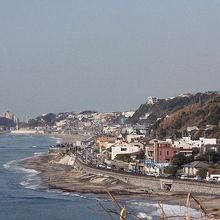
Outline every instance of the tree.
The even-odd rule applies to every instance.
[[[208,170],[207,168],[202,168],[198,170],[196,174],[198,176],[204,178],[206,178]]]
[[[220,154],[214,151],[214,150],[211,150],[207,151],[206,157],[206,161],[216,163],[219,161],[220,161]]]
[[[132,161],[132,159],[131,159],[129,154],[117,154],[115,158],[116,160],[120,160],[125,162],[129,162],[128,163]]]
[[[145,153],[143,149],[141,149],[139,153],[136,157],[137,160],[142,160],[146,159],[146,157]]]
[[[164,173],[168,174],[172,174],[173,175],[177,173],[177,167],[173,166],[168,166],[164,168]]]
[[[210,162],[217,163],[219,160],[220,162],[220,154],[216,152],[213,150],[208,150],[208,151],[204,153],[198,157],[196,159],[200,161],[206,161],[210,163]]]
[[[175,155],[172,160],[172,165],[175,166],[180,167],[185,164],[192,162],[194,160],[194,156],[188,156],[188,157],[183,154],[180,153],[180,154]]]
[[[172,165],[175,166],[180,167],[184,164],[186,163],[186,156],[185,156],[182,154],[178,154],[174,156],[172,160]]]

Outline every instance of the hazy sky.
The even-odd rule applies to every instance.
[[[214,90],[219,90],[220,80],[220,0],[185,0],[180,1],[135,0],[0,0],[0,112],[11,110],[22,118],[36,116],[42,113],[92,109],[100,111],[111,111],[135,109],[150,96],[168,97],[187,92]]]

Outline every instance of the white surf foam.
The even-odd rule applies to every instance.
[[[111,201],[111,199],[100,198],[94,197],[93,198],[94,194],[85,194],[87,195],[83,194],[84,195],[72,192],[67,192],[57,189],[46,189],[45,191],[49,193],[52,193],[66,197],[76,197],[88,200],[104,201],[102,202],[107,201]]]
[[[52,136],[48,138],[55,140],[56,145],[57,144],[61,144],[63,140],[62,138]]]
[[[139,219],[143,219],[150,220],[154,219],[152,217],[143,212],[138,212],[137,216],[138,218]]]
[[[22,168],[20,169],[23,173],[27,173],[26,174],[23,178],[23,181],[20,182],[20,186],[21,185],[26,188],[29,189],[35,190],[41,188],[41,180],[39,176],[37,175],[41,173],[33,169],[28,169]]]
[[[163,204],[162,206],[163,210],[166,214],[168,216],[184,216],[186,213],[186,207],[184,206],[167,204]],[[161,207],[157,204],[145,202],[142,201],[142,202],[131,200],[133,201],[127,201],[128,206],[134,206],[137,208],[145,208],[152,206],[150,207],[155,207],[155,211],[151,212],[150,215],[155,216],[160,216],[162,213]],[[193,218],[197,218],[201,216],[201,213],[195,209],[189,208],[188,211]],[[182,219],[180,218],[175,218],[178,219]]]
[[[41,172],[39,172],[33,169],[27,169],[20,166],[19,167],[19,162],[23,160],[13,160],[4,164],[3,167],[8,170],[19,173],[24,174],[24,175],[20,184],[21,185],[26,188],[35,190],[36,189],[41,187],[41,181],[39,176],[37,175]]]
[[[34,155],[36,156],[40,156],[46,154],[45,152],[35,152]]]
[[[13,161],[10,161],[4,164],[3,165],[4,168],[6,169],[10,169],[13,165],[13,163],[15,163],[14,159]]]

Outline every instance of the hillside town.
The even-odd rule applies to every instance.
[[[144,119],[149,119],[151,112],[147,112],[140,116],[137,123],[132,123],[132,117],[140,110],[134,111],[99,113],[95,111],[72,112],[60,113],[56,114],[50,113],[39,116],[26,122],[19,122],[18,118],[13,114],[9,112],[2,114],[0,132],[9,132],[12,134],[25,134],[56,135],[67,135],[71,136],[78,135],[84,138],[64,147],[68,149],[71,145],[75,155],[77,150],[77,155],[87,164],[104,169],[108,169],[142,175],[146,175],[158,177],[189,179],[200,181],[220,181],[220,138],[206,135],[211,131],[218,129],[220,120],[212,124],[206,124],[202,123],[202,133],[198,123],[192,124],[179,131],[179,135],[171,135],[160,139],[161,135],[152,135],[156,124],[162,119],[157,117],[155,124],[142,123]],[[148,108],[153,107],[161,101],[156,97],[148,97],[147,104]],[[219,99],[219,95],[216,93],[209,95],[212,103]],[[189,100],[189,94],[178,97],[178,103],[182,100]],[[164,115],[163,120],[166,122],[172,115]],[[207,94],[201,94],[198,99],[201,103],[201,96],[204,100]],[[195,103],[189,105],[195,105],[197,94],[193,98]],[[53,146],[51,150],[55,150],[58,146]],[[176,99],[171,97],[167,102]],[[212,116],[219,118],[219,115]],[[10,122],[8,127],[6,122]],[[186,101],[184,107],[186,108]]]

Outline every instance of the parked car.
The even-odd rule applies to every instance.
[[[215,178],[209,178],[208,181],[211,182],[217,182],[219,180]]]
[[[188,179],[188,176],[186,175],[182,175],[181,174],[180,179]]]
[[[203,178],[199,176],[197,176],[192,179],[196,180],[200,181],[204,179]]]
[[[155,178],[156,177],[160,177],[161,175],[157,173],[154,173]]]
[[[103,164],[99,164],[98,167],[103,168],[105,168],[105,165]]]

